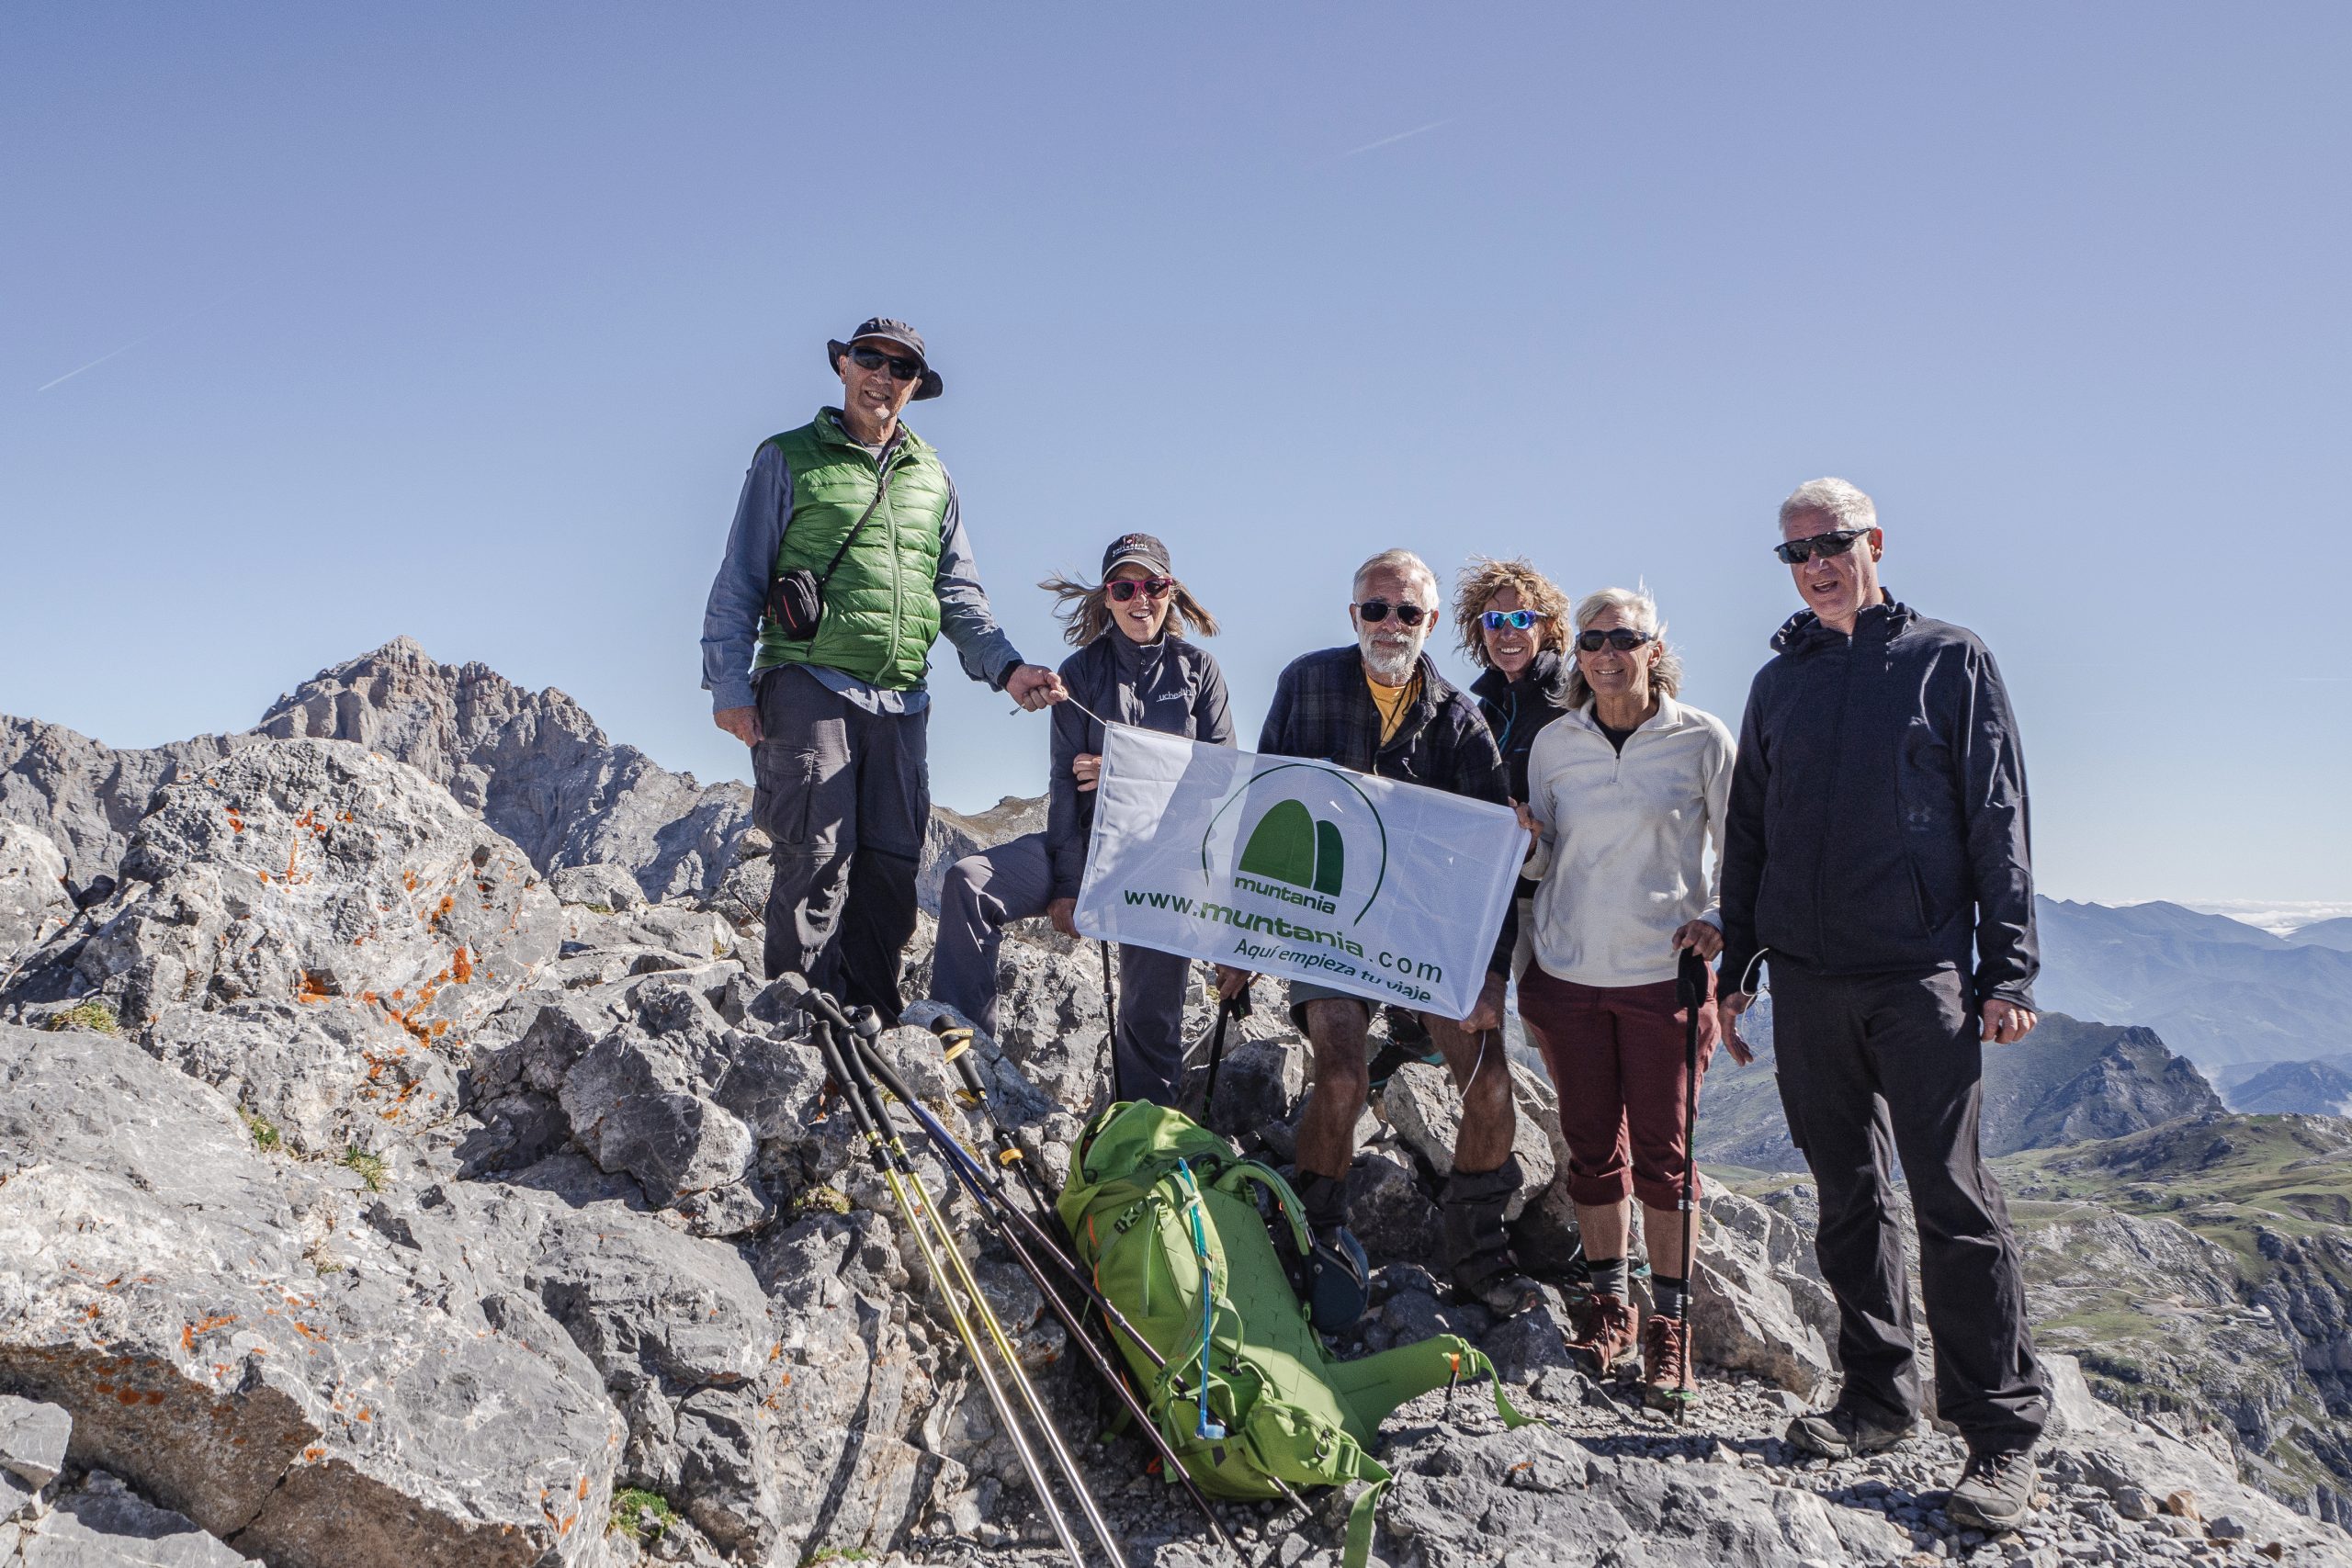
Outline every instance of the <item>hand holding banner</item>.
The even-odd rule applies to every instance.
[[[1107,727],[1092,828],[1074,923],[1083,934],[1313,983],[1457,1019],[1474,1010],[1525,852],[1527,838],[1509,807],[1351,772],[1326,762],[1247,753],[1125,726]]]

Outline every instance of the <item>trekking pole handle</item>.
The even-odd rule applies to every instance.
[[[1680,953],[1678,967],[1677,987],[1679,998],[1685,1006],[1694,1010],[1704,1005],[1707,988],[1707,963],[1694,949],[1683,948]]]
[[[812,1032],[824,1066],[841,1089],[843,1100],[847,1102],[853,1122],[880,1158],[880,1147],[878,1134],[842,1056],[830,1023],[820,1017]]]
[[[985,1100],[988,1092],[986,1081],[979,1070],[973,1032],[941,1016],[933,1021],[931,1028],[941,1043],[944,1059],[957,1073],[972,1103],[978,1104]]]

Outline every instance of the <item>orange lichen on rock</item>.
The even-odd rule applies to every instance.
[[[226,808],[226,815],[233,831],[240,834],[246,829],[238,808],[232,806]]]
[[[469,984],[473,977],[473,965],[469,949],[463,944],[455,951],[450,968],[451,976],[458,984]]]

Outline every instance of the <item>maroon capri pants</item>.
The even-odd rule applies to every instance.
[[[1673,980],[1634,987],[1597,987],[1558,979],[1533,964],[1520,980],[1520,1007],[1523,1021],[1539,1044],[1558,1094],[1562,1133],[1571,1153],[1567,1189],[1574,1203],[1606,1208],[1634,1194],[1648,1208],[1668,1212],[1679,1207],[1687,1155],[1684,1145],[1686,1022]],[[1702,1009],[1699,1059],[1702,1079],[1715,1045],[1718,1026],[1711,1005]],[[1713,999],[1713,976],[1710,972],[1709,1003]]]

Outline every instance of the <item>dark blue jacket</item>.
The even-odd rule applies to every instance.
[[[1227,747],[1235,744],[1226,684],[1216,660],[1204,649],[1169,631],[1151,645],[1137,645],[1114,626],[1068,657],[1058,671],[1074,700],[1053,707],[1046,840],[1052,876],[1051,897],[1076,897],[1080,890],[1096,793],[1078,790],[1071,764],[1078,754],[1102,752],[1104,729],[1084,708],[1115,722]]]
[[[1992,655],[1971,631],[1923,616],[1889,598],[1862,613],[1850,640],[1824,626],[1810,610],[1790,618],[1771,642],[1777,656],[1756,675],[1743,720],[1726,819],[1722,882],[1724,990],[1756,988],[1748,968],[1760,952],[1828,976],[1954,969],[1973,975],[1977,994],[2030,1006],[2038,964],[2025,776],[2015,718]]]
[[[1380,741],[1381,717],[1372,697],[1358,647],[1352,644],[1300,656],[1282,671],[1261,736],[1258,752],[1325,761],[1359,773],[1410,783],[1500,805],[1509,803],[1508,778],[1497,743],[1473,701],[1443,678],[1425,652],[1419,660],[1420,688],[1394,738],[1385,746]],[[1516,911],[1508,908],[1489,972],[1507,973],[1516,940]]]
[[[1537,734],[1567,711],[1565,689],[1568,669],[1562,654],[1549,649],[1538,651],[1516,681],[1496,668],[1487,667],[1469,688],[1502,755],[1513,800],[1525,803],[1529,796],[1528,759]]]

